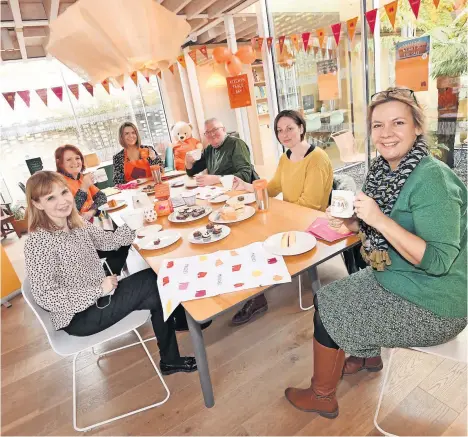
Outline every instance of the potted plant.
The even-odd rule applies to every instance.
[[[15,219],[11,223],[18,237],[21,238],[21,235],[28,233],[28,222],[26,212],[26,208],[21,205],[15,205],[10,209]]]

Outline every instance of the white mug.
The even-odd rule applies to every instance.
[[[331,214],[333,217],[344,218],[351,218],[354,214],[354,204],[355,196],[354,192],[346,190],[332,190],[331,210]]]
[[[122,220],[133,230],[136,230],[144,226],[144,210],[141,208],[134,210],[122,213],[121,216]]]
[[[195,150],[188,152],[194,159],[196,161],[200,160],[201,159],[202,151],[201,149],[195,149]]]
[[[234,176],[232,175],[225,175],[227,176],[223,176],[220,178],[224,189],[228,191],[231,191],[232,189],[234,178]]]

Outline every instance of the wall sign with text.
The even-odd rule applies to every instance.
[[[246,74],[226,78],[227,82],[228,92],[230,103],[232,109],[244,107],[252,105],[248,80],[248,76]]]
[[[427,91],[429,82],[429,65],[430,39],[429,35],[422,37],[402,42],[396,44],[396,61],[395,65],[396,81],[396,85],[402,87],[406,87],[415,91]]]

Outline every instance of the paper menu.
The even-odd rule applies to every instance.
[[[226,192],[224,191],[227,191],[220,187],[207,186],[205,187],[200,187],[196,189],[195,190],[198,199],[203,200],[209,200],[218,196]]]
[[[174,309],[182,302],[207,297],[211,297],[226,293],[264,286],[290,282],[292,281],[283,257],[271,254],[265,250],[261,241],[235,250],[222,251],[190,257],[164,260],[158,275],[158,287],[164,314],[164,321],[168,318]]]

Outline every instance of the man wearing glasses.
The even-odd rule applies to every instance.
[[[187,175],[192,177],[206,169],[208,174],[196,176],[197,186],[206,186],[218,184],[221,176],[233,175],[238,177],[244,181],[250,183],[258,177],[251,163],[249,149],[246,143],[242,139],[227,135],[224,125],[215,118],[205,120],[205,136],[210,143],[203,152],[201,158],[196,161],[191,154],[187,154],[185,160]]]

